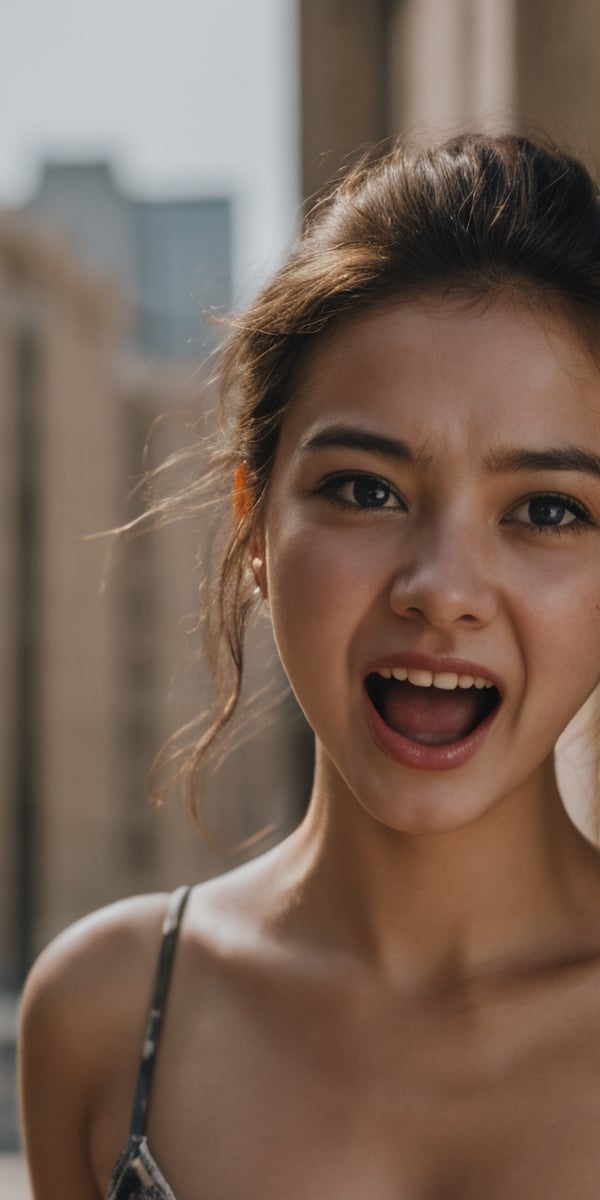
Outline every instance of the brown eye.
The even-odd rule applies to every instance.
[[[575,514],[569,511],[564,502],[551,497],[535,497],[528,502],[528,514],[531,522],[536,525],[556,526],[563,524],[569,524],[576,519]]]
[[[386,509],[406,512],[406,506],[401,498],[383,478],[365,473],[347,473],[330,477],[321,484],[318,491],[326,496],[331,502],[347,509],[364,510]]]
[[[345,487],[352,492],[352,500],[360,507],[371,508],[382,507],[387,504],[391,496],[391,489],[381,481],[375,478],[365,477],[359,477]]]
[[[524,499],[512,510],[507,519],[509,523],[520,525],[533,531],[555,533],[580,530],[587,526],[594,526],[595,522],[587,509],[574,498],[567,495],[547,493],[549,494],[540,494]]]

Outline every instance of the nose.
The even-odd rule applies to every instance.
[[[403,561],[395,572],[390,591],[390,605],[395,613],[410,620],[422,622],[437,628],[448,628],[459,624],[475,628],[488,625],[495,618],[498,608],[497,590],[487,557],[479,540],[470,529],[450,529],[446,526],[433,530],[422,530],[408,559]]]

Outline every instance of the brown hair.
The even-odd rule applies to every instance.
[[[222,420],[219,445],[213,456],[211,473],[195,480],[180,500],[193,508],[220,484],[219,495],[227,501],[224,539],[206,599],[208,647],[218,692],[214,710],[199,740],[190,726],[166,748],[168,760],[177,764],[191,809],[201,767],[221,738],[238,704],[243,670],[244,638],[248,618],[257,598],[249,565],[250,545],[260,527],[282,420],[294,393],[294,380],[300,364],[322,333],[349,316],[390,298],[415,297],[433,293],[475,299],[514,289],[534,306],[560,307],[589,342],[600,324],[600,206],[597,185],[583,164],[560,150],[514,136],[491,137],[467,134],[435,147],[412,148],[399,144],[372,152],[347,171],[316,204],[291,255],[247,311],[235,319],[221,357]],[[248,503],[239,505],[240,519],[234,520],[230,500],[235,471],[243,463]],[[175,511],[163,503],[162,514]]]

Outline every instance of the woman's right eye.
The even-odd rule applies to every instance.
[[[401,498],[383,478],[365,473],[346,474],[327,478],[319,487],[318,491],[334,503],[345,508],[360,509],[364,510],[382,509],[406,511],[406,506]]]

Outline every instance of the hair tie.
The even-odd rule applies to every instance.
[[[234,486],[232,496],[232,504],[235,517],[238,523],[242,522],[248,515],[252,507],[253,501],[252,493],[250,489],[248,471],[245,463],[240,463],[235,467],[234,478]]]

